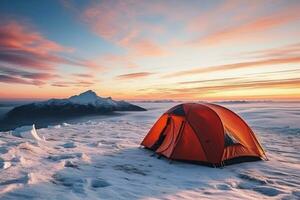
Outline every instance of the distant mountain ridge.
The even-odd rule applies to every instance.
[[[33,103],[34,105],[39,106],[51,106],[49,105],[57,106],[61,106],[65,105],[70,104],[78,105],[93,106],[97,108],[104,108],[109,110],[110,111],[142,111],[146,110],[140,107],[129,103],[125,101],[118,101],[114,100],[110,97],[104,98],[99,96],[94,92],[92,90],[88,90],[88,91],[82,93],[78,95],[71,96],[70,98],[64,99],[50,99],[46,101],[39,102]]]
[[[89,115],[96,115],[111,114],[115,111],[146,111],[146,109],[136,105],[129,103],[125,101],[118,101],[114,100],[110,97],[104,98],[99,96],[94,92],[91,89],[78,95],[71,96],[70,98],[62,99],[50,99],[46,101],[31,103],[15,107],[5,115],[3,119],[0,123],[0,129],[7,129],[4,127],[10,127],[14,124],[26,125],[49,119],[55,119],[75,117]]]

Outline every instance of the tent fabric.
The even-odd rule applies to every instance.
[[[163,114],[153,126],[145,137],[141,144],[145,147],[156,152],[158,154],[174,160],[179,160],[191,162],[196,162],[210,164],[214,166],[219,166],[225,163],[232,163],[235,159],[239,162],[249,160],[266,159],[265,153],[254,133],[242,118],[230,110],[219,105],[207,103],[200,104],[196,103],[187,103],[175,106]]]

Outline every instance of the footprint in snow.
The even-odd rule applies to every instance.
[[[0,146],[0,154],[4,154],[8,152],[8,151],[7,147],[2,146],[1,148]]]
[[[29,176],[27,175],[19,178],[13,179],[12,179],[0,182],[0,186],[3,186],[13,184],[25,184],[29,182]]]
[[[0,160],[0,169],[6,169],[10,167],[11,167],[11,163],[9,162],[4,161],[1,157]]]
[[[61,146],[65,148],[75,148],[76,146],[74,142],[68,142],[62,145]]]
[[[268,182],[268,180],[264,177],[258,174],[250,172],[244,172],[246,173],[241,173],[237,176],[240,178],[244,180],[248,181],[261,185],[266,185]]]
[[[67,160],[66,162],[65,160],[64,167],[68,167],[72,168],[79,169],[79,166],[73,162],[69,160]]]
[[[272,196],[277,196],[277,195],[282,193],[283,192],[275,188],[264,186],[261,186],[253,188],[253,190],[267,196],[274,197]]]
[[[283,192],[269,185],[272,184],[272,181],[267,179],[267,178],[254,172],[253,172],[247,171],[249,172],[241,173],[237,176],[245,181],[238,184],[238,188],[242,189],[246,189],[255,191],[264,195],[272,197],[273,196],[277,196],[277,195],[282,193]]]
[[[78,158],[82,158],[84,154],[80,153],[73,153],[69,154],[55,155],[51,155],[47,157],[49,159],[53,161],[58,161],[68,159]]]
[[[72,191],[76,193],[80,193],[84,194],[85,193],[84,189],[84,185],[88,182],[87,181],[86,179],[76,175],[74,173],[70,173],[58,172],[52,176],[53,180],[52,183],[56,184],[57,185],[61,185],[67,187],[69,187]]]
[[[230,185],[226,184],[218,184],[216,187],[220,190],[226,190],[224,191],[228,190],[232,190],[231,189]]]
[[[121,165],[116,165],[112,167],[116,170],[119,170],[125,172],[129,174],[137,174],[145,176],[147,175],[147,171],[139,169],[132,165],[128,164],[125,164]]]
[[[96,188],[101,188],[110,186],[111,184],[109,183],[105,180],[101,178],[95,178],[97,179],[92,179],[91,182],[91,187]]]

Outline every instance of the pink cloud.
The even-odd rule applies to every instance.
[[[92,31],[101,37],[120,46],[128,50],[128,54],[132,56],[158,56],[165,55],[166,51],[163,47],[152,38],[146,35],[150,32],[154,34],[162,31],[162,26],[145,22],[142,18],[143,16],[159,14],[163,13],[164,4],[160,5],[156,3],[150,3],[146,1],[103,1],[101,2],[93,3],[85,9],[81,17],[84,22],[88,24]]]
[[[135,55],[140,56],[162,56],[167,54],[167,52],[156,43],[150,40],[141,40],[137,42],[130,45],[128,46],[132,49],[132,53]]]
[[[52,70],[60,64],[64,64],[80,66],[90,68],[99,68],[99,66],[94,62],[82,59],[76,59],[71,57],[67,58],[67,57],[61,55],[61,53],[70,53],[74,51],[74,49],[63,46],[53,41],[49,40],[43,36],[38,32],[32,30],[28,25],[13,21],[2,22],[0,28],[0,62],[18,67],[40,70]]]
[[[131,16],[136,14],[136,9],[135,11],[134,6],[130,7],[129,3],[124,1],[105,1],[101,2],[93,3],[84,10],[82,18],[86,22],[91,26],[92,30],[98,34],[105,39],[112,41],[119,41],[123,39],[126,35],[130,35],[131,29],[130,27],[134,20]],[[126,25],[120,23],[122,22],[126,22]]]
[[[53,69],[54,65],[61,62],[66,62],[63,58],[54,54],[63,51],[70,51],[70,49],[62,46],[45,38],[40,34],[38,32],[30,31],[29,28],[24,25],[14,21],[10,21],[1,24],[0,31],[0,62],[16,65],[28,68],[32,68],[46,70]]]
[[[21,49],[25,51],[32,52],[38,52],[41,54],[46,54],[49,52],[51,52],[72,51],[72,49],[64,47],[58,44],[43,37],[40,33],[32,31],[30,31],[28,27],[15,21],[10,21],[5,23],[1,24],[0,35],[1,42],[0,45],[1,49],[6,49],[7,48],[11,50],[19,50]]]
[[[204,31],[211,28],[212,26],[216,26],[216,24],[221,18],[220,19],[220,14],[225,15],[227,16],[229,12],[230,13],[234,14],[239,8],[241,1],[228,0],[224,0],[223,2],[217,4],[202,12],[199,12],[199,14],[195,16],[193,20],[190,20],[187,24],[187,29],[191,32],[197,32]]]
[[[68,48],[46,38],[43,35],[36,31],[30,25],[14,21],[1,22],[0,31],[0,75],[1,73],[0,82],[5,83],[26,84],[39,86],[56,82],[62,79],[62,77],[58,75],[56,71],[59,65],[63,64],[65,65],[78,66],[93,70],[101,68],[95,61],[63,56],[62,53],[72,53],[74,49]],[[74,86],[86,86],[93,83],[81,79],[73,83]]]

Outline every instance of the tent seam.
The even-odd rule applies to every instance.
[[[208,106],[209,105],[206,105],[210,103],[204,103],[206,104],[201,104],[205,106],[210,110],[214,112],[220,121],[222,125],[223,129],[222,128],[223,137],[224,139],[225,135],[225,129],[224,124],[222,120],[219,116],[218,113]],[[219,162],[221,163],[223,161],[223,157],[225,150],[225,142],[224,140],[224,145],[222,153],[221,160]]]

